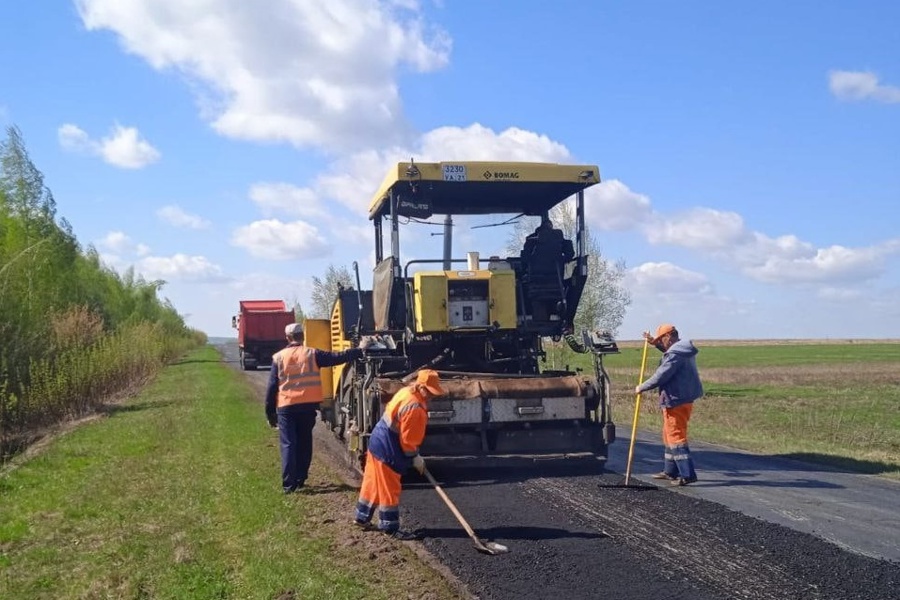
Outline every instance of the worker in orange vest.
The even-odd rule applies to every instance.
[[[279,428],[282,465],[282,485],[285,494],[290,494],[304,487],[312,457],[312,433],[316,420],[316,413],[323,398],[319,369],[342,364],[363,357],[363,350],[369,340],[364,339],[357,348],[335,353],[304,346],[304,335],[302,323],[293,323],[285,327],[285,335],[289,345],[274,355],[265,400],[265,410],[269,426]]]
[[[417,539],[415,534],[399,530],[399,503],[401,492],[401,476],[411,465],[422,475],[425,470],[425,462],[419,453],[419,448],[423,441],[428,420],[427,403],[432,397],[446,395],[445,389],[441,387],[439,375],[436,371],[425,369],[418,372],[415,382],[397,392],[387,405],[382,416],[370,436],[363,479],[355,516],[355,525],[368,529],[377,507],[379,512],[379,530],[401,540]]]

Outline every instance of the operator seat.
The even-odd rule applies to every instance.
[[[559,306],[565,299],[563,276],[565,264],[574,257],[574,249],[571,241],[564,238],[561,230],[542,224],[533,234],[529,235],[520,254],[520,263],[522,271],[522,281],[527,303],[534,321],[549,321],[552,314],[559,315]]]

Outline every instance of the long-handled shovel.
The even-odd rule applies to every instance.
[[[477,537],[474,531],[429,471],[425,468],[423,473],[466,531],[473,542],[474,546],[477,550],[486,554],[495,555],[510,552],[506,546],[495,542],[483,541]]]
[[[634,447],[639,414],[640,404],[642,394],[638,393],[636,396],[632,430],[626,469],[624,485],[628,486],[630,478]],[[648,342],[645,337],[644,341],[640,372],[638,386],[640,386],[643,382],[644,375],[646,364],[648,348]]]

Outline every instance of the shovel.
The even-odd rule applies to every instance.
[[[642,394],[638,393],[635,400],[635,409],[630,443],[627,461],[625,480],[624,485],[628,487],[631,474],[634,447],[640,407],[641,398]],[[646,367],[648,347],[648,341],[645,337],[644,341],[638,387],[643,383],[644,372]]]
[[[498,543],[487,541],[483,541],[477,537],[474,531],[426,467],[423,473],[466,531],[473,542],[475,549],[483,553],[491,555],[503,554],[510,551],[507,547]]]

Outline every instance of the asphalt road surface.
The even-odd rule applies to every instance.
[[[416,475],[405,478],[401,512],[402,528],[421,531],[425,548],[452,571],[478,599],[527,600],[601,598],[612,600],[688,600],[900,599],[900,485],[871,476],[828,470],[822,467],[692,442],[700,482],[683,488],[654,487],[647,475],[660,469],[661,448],[653,436],[637,436],[630,487],[623,486],[628,439],[617,440],[604,471],[594,462],[533,462],[478,468],[464,461],[430,461],[429,467],[480,538],[508,545],[509,554],[488,557],[475,551],[469,538],[428,482]],[[316,444],[329,444],[331,433],[319,426]],[[221,347],[226,360],[236,363],[236,347]],[[258,387],[268,372],[247,373]]]

